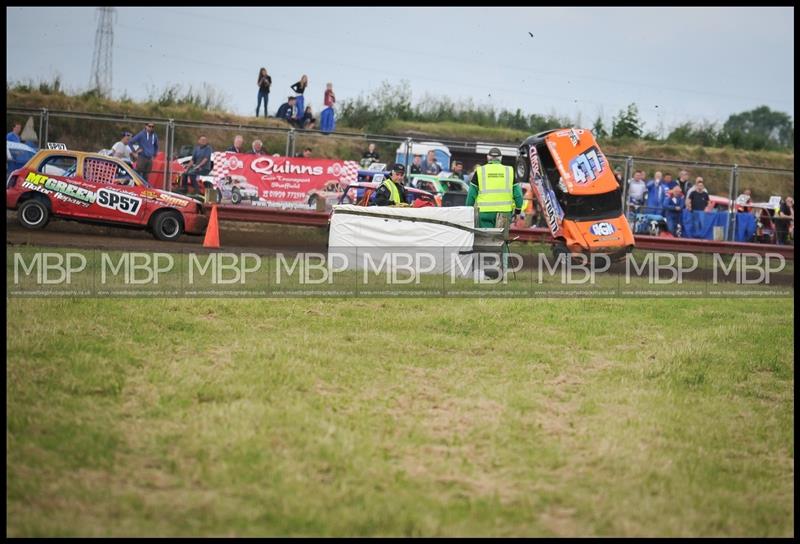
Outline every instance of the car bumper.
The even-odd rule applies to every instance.
[[[16,209],[18,200],[21,194],[20,192],[16,191],[7,190],[6,195],[6,205],[7,209]]]
[[[209,220],[209,216],[204,214],[193,214],[184,216],[185,232],[189,234],[204,234],[208,225]]]

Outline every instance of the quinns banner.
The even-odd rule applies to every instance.
[[[228,152],[216,152],[212,154],[213,168],[211,174],[223,200],[231,199],[236,203],[249,200],[254,204],[289,208],[308,207],[311,196],[322,191],[340,192],[348,183],[356,182],[359,167],[358,162],[326,159],[301,158],[267,155],[257,155]],[[237,190],[239,195],[232,199]]]

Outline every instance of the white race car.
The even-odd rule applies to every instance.
[[[216,186],[218,190],[217,195],[217,203],[219,203],[224,199],[229,199],[233,204],[238,205],[244,200],[257,201],[259,200],[258,188],[248,182],[244,176],[238,175],[227,175],[220,180]]]

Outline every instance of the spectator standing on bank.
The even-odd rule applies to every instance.
[[[155,124],[151,122],[146,124],[145,128],[134,136],[130,141],[131,145],[135,144],[139,146],[137,153],[136,170],[146,181],[152,169],[152,162],[158,152],[159,143],[157,135],[154,130]]]
[[[250,154],[257,155],[266,155],[268,154],[267,150],[263,146],[263,142],[259,139],[257,139],[252,142],[251,146],[252,148]]]
[[[422,166],[424,173],[430,175],[438,175],[442,170],[442,166],[438,163],[433,150],[429,150],[427,153],[427,157]]]
[[[256,115],[258,118],[261,103],[263,99],[264,107],[264,117],[268,118],[268,102],[272,79],[268,74],[266,68],[262,67],[259,72],[257,83],[258,87],[258,93]]]
[[[680,187],[676,186],[669,192],[663,202],[664,214],[666,219],[669,232],[675,236],[680,236],[680,231],[682,223],[682,215],[685,208],[685,200],[682,194]]]
[[[321,131],[327,133],[333,132],[335,129],[335,95],[332,88],[332,83],[329,81],[326,85],[326,90],[324,94],[324,103],[325,109],[321,112],[320,127]]]
[[[303,74],[300,80],[292,85],[291,84],[291,88],[296,94],[296,100],[297,114],[294,116],[299,120],[302,116],[302,112],[306,111],[305,110],[304,103],[304,93],[306,89],[308,84],[308,80],[307,75]]]
[[[17,122],[13,126],[11,132],[7,133],[6,140],[12,142],[21,143],[20,134],[22,130],[22,124]]]
[[[326,85],[326,89],[324,93],[324,106],[327,107],[334,108],[336,99],[335,94],[332,88],[332,83],[328,82]]]
[[[240,153],[244,153],[243,144],[243,135],[236,135],[234,139],[233,145],[232,145],[225,151],[229,152]]]
[[[111,149],[111,156],[118,158],[130,164],[136,159],[135,155],[130,146],[130,142],[132,135],[132,133],[128,131],[124,131],[120,140],[113,145]]]

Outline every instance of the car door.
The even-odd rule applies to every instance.
[[[36,166],[34,172],[29,173],[23,181],[23,189],[36,190],[47,195],[51,204],[53,214],[66,217],[80,217],[84,215],[94,198],[94,193],[91,189],[87,189],[76,176],[78,160],[74,154],[67,153],[61,154],[46,154]]]
[[[145,216],[145,203],[141,193],[145,188],[136,175],[123,163],[96,157],[86,157],[84,161],[83,176],[86,182],[94,186],[96,196],[94,204],[91,208],[91,218],[103,221],[134,224],[142,224]]]

